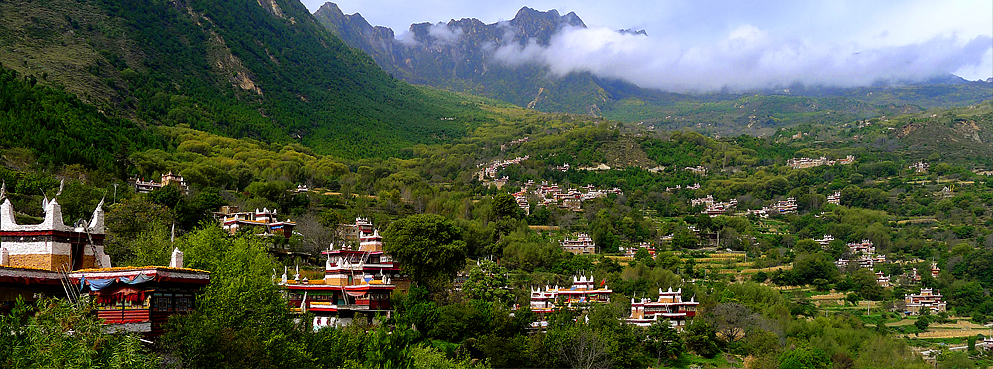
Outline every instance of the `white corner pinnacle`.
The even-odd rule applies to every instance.
[[[184,254],[178,248],[174,248],[171,257],[170,264],[169,266],[173,268],[184,268]]]

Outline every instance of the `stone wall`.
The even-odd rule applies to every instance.
[[[69,255],[41,254],[24,254],[16,255],[12,254],[10,257],[10,266],[15,267],[26,267],[50,270],[57,270],[61,265],[66,264],[71,266],[71,260]],[[89,259],[92,266],[92,255]]]

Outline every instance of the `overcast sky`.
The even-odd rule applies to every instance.
[[[949,72],[970,80],[993,77],[993,1],[987,0],[849,0],[797,1],[655,0],[627,1],[579,0],[478,1],[470,0],[338,0],[337,4],[345,14],[360,13],[370,24],[391,27],[401,39],[411,23],[446,22],[451,19],[476,18],[487,24],[511,19],[521,7],[528,6],[543,12],[554,8],[562,14],[574,11],[590,29],[566,32],[552,41],[552,45],[501,50],[507,63],[536,62],[548,64],[553,72],[588,71],[601,76],[621,78],[646,87],[676,86],[680,90],[710,90],[724,86],[750,88],[797,82],[846,86],[867,84],[879,79],[911,79]],[[649,36],[617,35],[610,31],[629,28],[646,30]],[[302,1],[313,13],[325,2],[317,0]]]

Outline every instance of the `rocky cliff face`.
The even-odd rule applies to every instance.
[[[509,66],[494,59],[494,52],[502,47],[532,43],[546,46],[555,33],[566,27],[587,27],[573,11],[562,16],[557,10],[541,11],[526,7],[522,8],[512,20],[488,24],[472,18],[454,19],[446,23],[419,23],[411,25],[403,40],[396,40],[394,31],[388,28],[371,26],[360,14],[345,15],[334,3],[327,3],[314,14],[320,23],[337,35],[350,46],[361,49],[373,57],[384,70],[409,82],[482,95],[507,101],[538,110],[589,114],[598,111],[597,105],[610,98],[592,75],[580,73],[560,78],[551,77],[544,67],[533,65]]]

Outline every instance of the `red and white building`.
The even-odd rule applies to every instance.
[[[41,298],[56,298],[77,299],[82,295],[88,295],[96,301],[96,313],[111,330],[137,332],[150,339],[160,336],[170,316],[189,312],[195,308],[195,299],[200,290],[209,283],[209,272],[183,268],[182,253],[174,249],[170,266],[125,267],[111,268],[110,259],[103,251],[103,241],[105,236],[103,202],[97,206],[89,222],[81,221],[72,226],[65,226],[57,199],[45,205],[45,219],[41,224],[23,225],[14,222],[13,208],[9,200],[4,199],[4,189],[0,188],[0,263],[0,313],[9,311],[18,299],[31,303]]]
[[[168,267],[128,267],[79,270],[68,275],[74,286],[83,286],[83,293],[88,293],[97,303],[96,313],[111,329],[125,331],[142,333],[146,338],[154,338],[164,334],[164,327],[171,315],[190,313],[195,309],[197,295],[209,282],[209,272],[183,268],[180,264]]]
[[[568,288],[560,288],[559,286],[540,288],[532,288],[530,298],[530,307],[533,312],[541,314],[550,313],[557,309],[562,308],[577,309],[587,304],[602,303],[609,303],[612,292],[606,284],[605,281],[601,281],[600,286],[596,286],[596,282],[593,277],[579,276],[574,276],[572,285]]]
[[[374,227],[368,218],[356,217],[354,224],[342,224],[338,226],[339,235],[344,239],[348,241],[358,242],[361,235],[366,234],[372,234],[374,231]]]
[[[582,233],[578,235],[576,239],[565,239],[561,241],[561,247],[566,251],[577,255],[588,254],[596,254],[596,246],[594,242],[588,234]]]
[[[223,229],[232,234],[237,233],[239,229],[246,228],[250,228],[254,230],[258,236],[266,237],[281,236],[288,240],[292,235],[293,229],[297,224],[289,220],[281,221],[276,220],[277,211],[267,209],[244,212],[239,212],[237,206],[223,206],[219,212],[215,212],[214,214],[221,224]]]
[[[876,277],[876,281],[877,285],[878,285],[885,288],[890,287],[892,286],[890,278],[890,276],[885,276],[883,272],[877,272],[875,273]]]
[[[634,257],[638,250],[643,248],[647,250],[653,259],[656,255],[657,249],[647,242],[642,242],[639,246],[627,248],[628,249],[623,251],[625,251],[625,257]]]
[[[827,196],[827,201],[828,203],[836,205],[840,205],[841,199],[841,193],[840,191],[836,191],[832,194]]]
[[[110,257],[105,254],[103,243],[105,236],[103,201],[98,204],[89,221],[82,220],[72,225],[64,225],[61,207],[56,198],[45,204],[45,217],[41,224],[18,224],[15,219],[13,206],[9,199],[5,199],[4,189],[0,190],[0,254],[0,265],[36,268],[52,271],[65,271],[89,268],[103,268],[110,267]]]
[[[699,304],[693,296],[689,301],[683,301],[681,288],[674,292],[670,287],[667,291],[663,291],[660,287],[658,299],[654,301],[644,298],[639,300],[631,299],[631,316],[624,321],[630,324],[646,327],[656,322],[668,322],[672,327],[680,329],[686,325],[687,320],[696,316],[696,309]]]
[[[376,229],[373,233],[360,233],[358,249],[345,245],[322,252],[326,257],[324,279],[308,280],[297,273],[293,279],[289,279],[285,271],[279,283],[286,288],[290,306],[302,313],[311,313],[315,315],[313,325],[315,329],[328,326],[341,326],[350,324],[356,313],[368,313],[370,318],[376,314],[389,315],[392,311],[390,300],[391,293],[397,287],[393,280],[400,280],[400,272],[390,256],[382,251],[383,240]]]
[[[161,176],[161,182],[155,182],[151,180],[145,181],[137,177],[131,180],[137,193],[147,193],[171,184],[177,185],[183,194],[189,194],[189,188],[183,177],[170,171],[170,172]]]
[[[931,313],[935,314],[946,311],[946,303],[942,299],[943,297],[939,291],[928,288],[922,288],[920,294],[909,294],[905,295],[906,313],[912,315],[917,315],[923,309],[930,309]]]
[[[981,341],[977,341],[975,347],[979,350],[984,350],[988,351],[993,350],[993,336],[987,336]]]
[[[778,201],[775,203],[764,209],[768,213],[774,214],[795,213],[798,208],[794,197],[790,197],[785,200]]]

